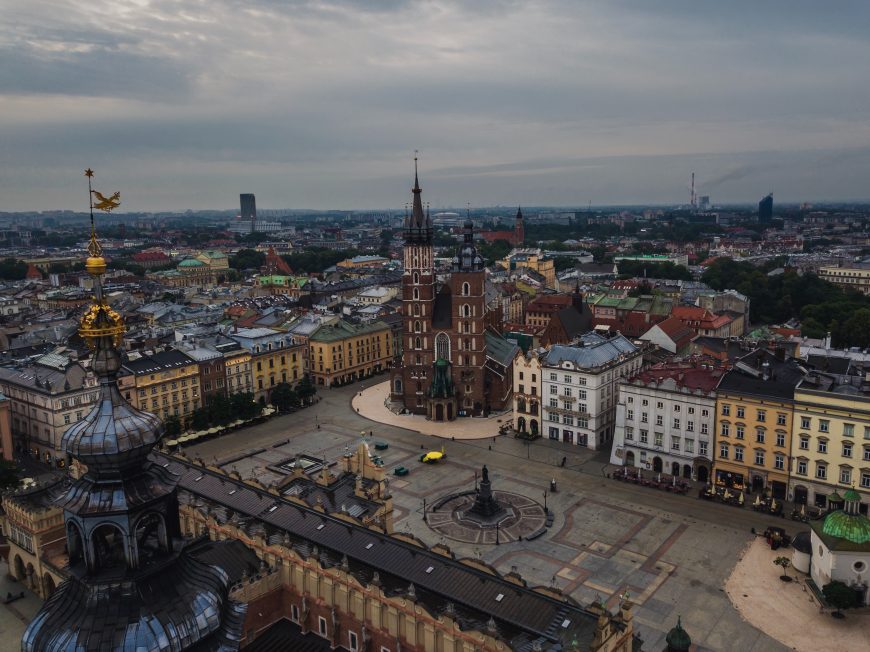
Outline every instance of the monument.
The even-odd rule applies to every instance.
[[[504,515],[506,512],[505,508],[496,500],[492,493],[492,489],[486,465],[482,467],[482,477],[476,498],[471,508],[466,512],[465,516],[477,520],[484,522],[494,522]]]

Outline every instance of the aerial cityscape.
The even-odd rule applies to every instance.
[[[0,650],[40,651],[347,652],[595,652],[814,651],[870,649],[870,143],[863,21],[870,10],[852,2],[835,14],[808,2],[696,7],[694,3],[430,2],[173,3],[137,2],[11,6],[0,47],[8,64],[0,78],[0,349]]]

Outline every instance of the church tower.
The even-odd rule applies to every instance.
[[[401,370],[394,377],[392,391],[394,399],[402,401],[407,409],[417,414],[426,414],[425,397],[430,387],[435,360],[432,324],[435,301],[435,278],[432,222],[428,210],[424,212],[417,168],[417,159],[415,156],[415,177],[412,192],[412,208],[410,213],[406,213],[404,225],[404,271],[402,281],[403,348]]]
[[[525,239],[524,228],[524,219],[520,206],[518,209],[515,219],[514,231],[512,244],[516,247],[522,247]]]
[[[85,270],[94,278],[94,301],[82,319],[79,333],[93,351],[92,368],[100,381],[99,401],[87,416],[66,431],[61,441],[67,453],[87,469],[83,476],[74,481],[59,501],[63,509],[67,544],[69,576],[48,599],[26,629],[21,646],[23,652],[82,650],[187,650],[192,648],[225,652],[238,649],[246,606],[229,599],[228,577],[223,569],[203,563],[187,552],[187,542],[181,541],[176,490],[177,475],[148,458],[165,431],[158,416],[135,409],[120,395],[116,378],[122,364],[119,348],[125,329],[121,316],[111,308],[102,293],[101,278],[107,267],[93,226],[93,205],[91,215],[92,230]]]

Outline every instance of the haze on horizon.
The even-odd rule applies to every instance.
[[[754,202],[771,190],[778,201],[870,199],[870,40],[866,37],[870,5],[855,0],[828,5],[814,1],[698,3],[687,0],[542,1],[486,0],[413,2],[409,0],[58,0],[0,0],[4,18],[0,31],[0,211],[84,209],[83,169],[94,167],[96,189],[121,192],[125,212],[234,207],[240,192],[255,192],[258,206],[288,208],[396,208],[409,199],[413,150],[419,148],[421,185],[432,206],[636,204],[686,202],[690,172],[695,170],[698,194],[709,194],[714,203]]]

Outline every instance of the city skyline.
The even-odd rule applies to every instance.
[[[862,29],[870,9],[856,2],[835,13],[810,2],[790,3],[788,9],[745,2],[699,8],[692,2],[620,3],[550,2],[420,3],[386,0],[361,7],[349,2],[275,3],[262,0],[241,6],[228,0],[202,7],[164,2],[31,3],[6,7],[9,18],[0,29],[0,50],[7,64],[0,73],[0,137],[6,145],[0,158],[0,211],[79,209],[80,167],[97,169],[96,188],[122,191],[124,212],[236,207],[239,192],[255,193],[263,206],[325,209],[397,207],[408,197],[414,147],[421,151],[421,181],[433,206],[686,204],[691,171],[696,173],[696,191],[717,203],[754,203],[772,191],[776,202],[863,200],[870,164],[866,68],[856,64],[870,54]]]

